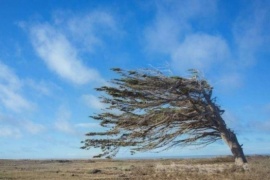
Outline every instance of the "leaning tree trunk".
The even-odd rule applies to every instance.
[[[244,166],[247,162],[247,160],[244,154],[242,147],[242,145],[240,145],[234,132],[227,128],[226,124],[222,117],[220,113],[221,111],[218,106],[215,105],[211,100],[210,95],[208,95],[204,94],[205,97],[209,105],[209,110],[214,114],[213,119],[212,117],[213,122],[219,130],[221,137],[223,140],[229,147],[235,159],[235,164],[239,166]]]
[[[221,133],[221,137],[226,143],[229,147],[235,159],[235,164],[239,166],[243,166],[246,162],[247,164],[247,160],[244,154],[242,147],[242,145],[240,145],[234,132],[233,133],[230,129],[226,129],[222,132]]]
[[[243,165],[247,163],[247,160],[244,154],[242,147],[242,145],[240,145],[234,132],[228,128],[227,127],[223,119],[219,114],[217,117],[217,122],[220,133],[223,140],[229,147],[235,159],[235,164],[239,166],[245,166]]]

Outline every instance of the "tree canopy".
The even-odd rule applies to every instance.
[[[223,138],[233,151],[233,146],[237,155],[239,144],[234,133],[226,125],[221,116],[224,112],[216,103],[216,98],[212,96],[213,89],[208,82],[200,77],[196,70],[191,70],[191,77],[166,76],[159,71],[144,69],[146,70],[126,71],[119,68],[111,69],[120,75],[120,78],[112,79],[109,86],[103,86],[95,89],[105,93],[100,97],[102,102],[108,106],[100,113],[91,117],[96,120],[100,121],[100,125],[109,129],[104,132],[90,132],[85,135],[90,137],[83,141],[82,149],[88,149],[92,147],[102,149],[102,153],[94,157],[111,157],[115,156],[121,147],[131,147],[131,154],[140,151],[146,151],[156,149],[163,150],[177,146],[194,145],[207,145]]]

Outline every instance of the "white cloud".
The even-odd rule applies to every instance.
[[[235,43],[237,44],[235,53],[238,59],[241,66],[248,66],[256,62],[256,53],[260,51],[269,51],[270,36],[269,33],[270,29],[269,20],[270,13],[269,6],[270,4],[265,2],[259,1],[254,1],[248,5],[245,11],[240,12],[239,16],[236,20],[232,29],[234,37]]]
[[[68,134],[75,136],[80,136],[84,134],[86,132],[83,132],[79,129],[84,128],[96,128],[100,127],[98,123],[79,123],[81,122],[76,123],[72,123],[71,120],[71,113],[66,107],[62,106],[58,109],[56,120],[54,123],[54,128],[60,132]]]
[[[117,27],[116,22],[112,15],[111,15],[106,12],[99,11],[95,11],[84,15],[72,17],[71,18],[67,20],[65,28],[68,27],[67,29],[70,33],[73,38],[73,40],[79,44],[79,46],[88,51],[92,52],[96,49],[95,48],[100,46],[104,43],[101,36],[107,35],[108,36],[119,32]]]
[[[228,73],[221,75],[214,84],[214,86],[217,86],[221,91],[225,91],[232,90],[235,88],[239,88],[244,86],[244,80],[241,74],[235,72],[229,73],[228,71]]]
[[[193,35],[188,35],[183,42],[177,48],[172,54],[172,58],[173,64],[176,69],[185,70],[192,68],[200,69],[201,70],[205,70],[211,66],[215,64],[217,64],[228,58],[229,54],[229,50],[226,41],[222,38],[218,36],[213,36],[205,34],[191,34]]]
[[[230,49],[226,41],[221,35],[207,33],[203,31],[206,29],[206,24],[210,25],[212,20],[217,11],[217,1],[200,1],[196,0],[186,1],[173,1],[162,1],[156,5],[157,11],[156,18],[152,25],[146,28],[145,33],[146,45],[146,49],[154,52],[167,54],[171,59],[171,65],[176,70],[185,71],[191,68],[195,68],[201,71],[207,71],[216,65],[223,64],[230,56]],[[193,20],[197,22],[195,27]]]
[[[90,13],[71,16],[64,13],[60,13],[55,15],[53,23],[41,23],[30,26],[30,36],[34,49],[39,57],[43,60],[50,70],[54,72],[62,78],[76,84],[86,84],[90,82],[99,82],[103,83],[104,81],[97,70],[88,66],[82,59],[83,53],[93,53],[102,46],[105,39],[112,38],[118,33],[120,32],[117,28],[117,24],[113,16],[106,12],[100,11],[95,11]]]
[[[6,85],[4,86],[8,86],[11,89],[18,89],[22,86],[20,81],[19,79],[11,69],[6,65],[0,61],[0,83]]]
[[[91,108],[97,109],[101,110],[99,109],[103,109],[105,108],[105,104],[99,101],[101,100],[99,98],[95,96],[90,94],[85,94],[87,95],[83,95],[81,98],[86,105]]]
[[[25,80],[24,81],[25,85],[31,88],[31,90],[33,90],[37,92],[37,95],[41,95],[50,96],[54,94],[56,90],[60,90],[62,88],[60,87],[54,83],[52,82],[42,80],[40,81],[36,81],[32,79],[27,79]]]
[[[223,17],[219,10],[219,1],[197,1],[199,0],[181,1],[173,0],[167,1],[165,0],[157,2],[155,7],[156,12],[154,20],[149,26],[145,28],[144,36],[145,42],[145,49],[150,53],[163,54],[165,58],[169,58],[170,66],[179,73],[186,72],[187,69],[194,68],[209,76],[208,78],[215,83],[217,88],[223,90],[232,90],[243,87],[245,82],[244,72],[261,58],[257,56],[260,52],[269,53],[269,49],[270,37],[269,33],[270,29],[269,19],[270,15],[269,7],[270,3],[263,1],[256,1],[246,4],[242,4],[240,9],[237,15],[231,17],[228,23],[228,34],[224,34],[220,26],[219,17]]]
[[[76,49],[70,43],[66,37],[51,26],[47,24],[38,25],[31,28],[31,32],[32,42],[35,49],[37,53],[50,69],[56,73],[61,77],[70,81],[77,84],[85,84],[91,81],[101,80],[99,74],[96,70],[88,68],[84,65],[79,57],[78,57]]]
[[[31,109],[32,107],[32,106],[29,101],[28,101],[21,95],[17,92],[16,91],[12,91],[9,88],[2,85],[0,85],[0,99],[2,103],[3,103],[5,107],[9,109],[17,112],[21,112],[24,109]]]
[[[22,121],[21,125],[30,133],[33,134],[37,134],[43,132],[45,130],[45,126],[37,123],[35,123],[31,121]]]
[[[52,93],[50,89],[48,84],[46,82],[42,81],[38,82],[33,81],[35,80],[30,79],[26,80],[26,84],[39,93],[37,94],[42,94],[47,96],[51,94]]]
[[[26,132],[32,134],[37,134],[42,132],[46,129],[44,125],[36,123],[32,121],[23,119],[24,118],[18,118],[11,115],[5,115],[0,113],[0,124],[2,127],[6,127],[3,132],[6,134],[13,132],[14,132],[14,137],[20,137],[23,135],[22,132]],[[20,136],[17,135],[19,134]]]
[[[0,137],[5,137],[20,138],[22,136],[21,132],[18,128],[10,127],[4,127],[6,126],[2,127],[4,126],[0,127]]]
[[[0,63],[0,101],[4,106],[4,107],[8,109],[16,112],[20,112],[23,110],[28,110],[33,109],[33,104],[24,97],[20,91],[21,91],[22,84],[21,81],[13,71],[6,65],[1,62]]]
[[[166,53],[170,52],[176,48],[178,44],[178,37],[180,33],[182,28],[185,28],[182,26],[186,26],[185,24],[181,26],[181,28],[180,29],[175,20],[168,17],[160,17],[155,23],[152,27],[148,27],[145,32],[146,46],[147,50],[148,50],[156,52]]]
[[[71,117],[71,112],[66,109],[67,108],[61,107],[60,107],[57,114],[57,118],[55,124],[54,122],[54,126],[58,131],[70,134],[74,134],[76,133],[74,127],[69,121],[69,120]]]
[[[170,1],[159,1],[156,5],[156,9],[157,11],[155,21],[154,19],[153,24],[146,28],[144,35],[146,42],[146,49],[151,51],[165,53],[172,53],[176,49],[178,45],[183,39],[187,33],[192,33],[193,31],[191,23],[189,21],[194,18],[198,18],[202,21],[208,17],[209,15],[213,15],[215,13],[217,4],[215,1],[208,0],[204,1],[194,0],[187,0],[182,1],[172,0]]]
[[[79,124],[75,124],[75,127],[82,128],[98,128],[101,126],[97,123],[77,123]]]

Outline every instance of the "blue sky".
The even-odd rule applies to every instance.
[[[220,105],[226,110],[224,117],[227,123],[237,134],[246,154],[264,154],[270,152],[270,83],[269,79],[270,55],[270,1],[256,0],[231,1],[227,0],[198,0],[122,1],[74,0],[66,1],[12,0],[0,0],[0,154],[0,158],[88,158],[100,151],[96,149],[86,151],[79,148],[86,132],[100,130],[99,124],[87,116],[97,113],[105,106],[98,101],[98,94],[93,89],[102,85],[115,76],[109,69],[113,67],[120,67],[124,69],[155,68],[173,75],[187,75],[187,68],[197,68],[213,86]],[[201,149],[194,147],[176,148],[158,154],[154,153],[139,153],[135,157],[180,156],[201,155],[219,155],[230,154],[229,148],[221,141]],[[129,149],[123,149],[117,157],[129,157]]]

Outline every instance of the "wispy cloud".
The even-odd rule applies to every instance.
[[[20,138],[22,136],[21,132],[18,128],[3,126],[1,126],[0,129],[0,137],[6,137],[11,138],[9,137],[14,138]]]
[[[46,129],[44,125],[36,123],[30,120],[28,120],[22,117],[14,115],[14,112],[20,114],[24,112],[31,111],[36,107],[34,103],[27,99],[23,93],[25,89],[25,80],[19,78],[11,68],[4,64],[0,60],[0,101],[1,103],[0,107],[2,107],[0,113],[0,123],[1,127],[0,132],[1,130],[0,136],[11,137],[17,138],[21,137],[25,134],[23,133],[37,134],[42,132]]]
[[[58,131],[70,134],[75,134],[76,132],[74,127],[69,121],[71,117],[71,112],[66,108],[62,106],[58,109],[57,115],[56,122],[55,120],[54,126]]]
[[[22,121],[21,124],[29,133],[33,134],[37,134],[42,132],[46,129],[44,125],[36,123],[33,122],[28,120],[29,121]]]
[[[205,34],[193,34],[191,35],[187,35],[184,41],[178,45],[177,49],[173,52],[172,53],[172,58],[173,66],[177,69],[183,70],[184,71],[191,68],[194,68],[202,70],[207,70],[208,68],[225,60],[229,57],[229,49],[226,42],[222,37],[209,35]]]
[[[50,96],[54,95],[57,90],[61,90],[61,87],[56,84],[52,82],[43,80],[37,81],[33,79],[26,79],[23,81],[25,85],[35,92],[38,96]]]
[[[219,91],[230,91],[235,89],[240,88],[244,86],[244,82],[245,82],[243,77],[240,73],[234,72],[230,72],[232,73],[227,73],[220,76],[216,78],[214,83],[213,84],[213,85],[218,87]]]
[[[83,128],[100,128],[100,125],[97,123],[79,123],[74,125],[76,126],[74,127]]]
[[[33,109],[34,105],[22,95],[21,91],[22,85],[23,85],[21,81],[13,71],[8,66],[4,64],[0,61],[0,101],[3,106],[8,109],[16,112],[20,112],[24,110],[28,110]]]
[[[97,48],[102,46],[105,38],[107,39],[113,37],[112,34],[118,32],[116,22],[113,17],[113,16],[106,12],[99,11],[95,11],[90,13],[76,16],[62,15],[56,15],[51,23],[47,22],[34,24],[29,27],[31,40],[34,48],[37,54],[45,63],[50,70],[54,72],[62,78],[76,84],[86,84],[90,82],[104,82],[98,71],[83,60],[82,56],[83,52],[94,53]]]
[[[213,1],[199,1],[195,0],[189,1],[176,1],[161,1],[162,3],[157,4],[156,8],[157,8],[156,18],[153,23],[153,24],[146,28],[145,34],[146,44],[146,48],[151,51],[165,53],[169,55],[171,59],[171,63],[175,70],[185,71],[190,68],[195,68],[204,71],[208,70],[215,65],[222,63],[230,57],[230,50],[228,44],[222,36],[218,34],[210,34],[204,31],[205,27],[202,24],[208,22],[206,19],[214,16],[217,11],[217,2]],[[193,19],[199,20],[203,23],[197,23],[199,27],[194,28]]]
[[[152,52],[169,53],[177,48],[179,35],[181,34],[181,29],[184,28],[182,25],[180,29],[177,24],[176,20],[173,19],[165,16],[166,17],[161,17],[157,19],[153,26],[147,27],[145,31],[144,37],[146,41],[145,47],[148,51]]]
[[[235,53],[239,62],[243,66],[249,66],[256,62],[256,53],[262,51],[269,51],[269,46],[265,45],[270,43],[270,37],[269,33],[270,29],[269,21],[270,13],[270,3],[265,1],[254,1],[249,3],[243,11],[239,13],[239,17],[236,19],[232,30],[233,32],[234,38],[236,45],[236,51]]]
[[[44,132],[46,129],[47,128],[43,125],[23,118],[19,118],[12,115],[8,115],[2,114],[0,112],[0,124],[3,128],[4,127],[3,131],[6,134],[13,132],[15,132],[14,133],[12,137],[18,138],[16,137],[21,137],[25,134],[23,133],[38,134]]]
[[[101,103],[99,98],[93,95],[89,94],[85,94],[84,96],[83,94],[81,98],[82,100],[87,106],[91,108],[98,109],[100,110],[105,108],[105,104],[103,103]]]
[[[37,94],[42,94],[48,96],[52,94],[50,87],[49,89],[49,84],[44,81],[37,82],[31,79],[27,79],[29,80],[26,80],[26,84],[33,89],[39,93]]]
[[[203,22],[207,18],[215,13],[217,9],[217,2],[209,0],[203,1],[195,0],[181,1],[173,0],[169,1],[163,0],[155,3],[156,11],[156,16],[152,24],[146,28],[144,36],[146,41],[146,49],[154,52],[171,53],[176,50],[179,44],[184,39],[186,35],[195,32],[190,22],[195,18]]]
[[[75,47],[73,47],[66,37],[51,26],[47,24],[38,25],[31,28],[31,33],[33,45],[37,53],[50,69],[56,73],[61,77],[70,81],[77,84],[85,84],[91,81],[94,81],[100,79],[99,73],[95,70],[89,68],[84,65],[78,55]]]
[[[106,38],[112,38],[109,36],[113,35],[118,34],[119,30],[118,29],[117,24],[113,16],[107,12],[99,11],[93,11],[93,12],[86,14],[75,16],[72,17],[67,19],[64,23],[60,23],[60,24],[65,27],[69,27],[65,30],[72,36],[70,36],[73,41],[78,45],[79,49],[81,49],[87,51],[94,52],[97,47],[101,47],[103,44],[103,36],[106,36]]]
[[[222,30],[217,24],[220,13],[218,10],[221,4],[217,1],[197,1],[199,0],[183,1],[172,0],[170,1],[159,1],[155,7],[156,13],[154,21],[146,28],[144,33],[145,43],[145,48],[148,53],[164,54],[169,58],[172,69],[182,73],[190,68],[195,68],[205,73],[216,71],[215,78],[219,78],[226,83],[236,87],[243,84],[245,78],[243,72],[258,60],[257,53],[262,51],[266,52],[269,51],[270,36],[269,34],[270,26],[268,22],[270,17],[269,2],[262,1],[247,3],[242,7],[237,14],[231,17],[232,26],[228,26],[228,31],[230,38],[222,33]],[[232,74],[226,73],[231,72]]]

